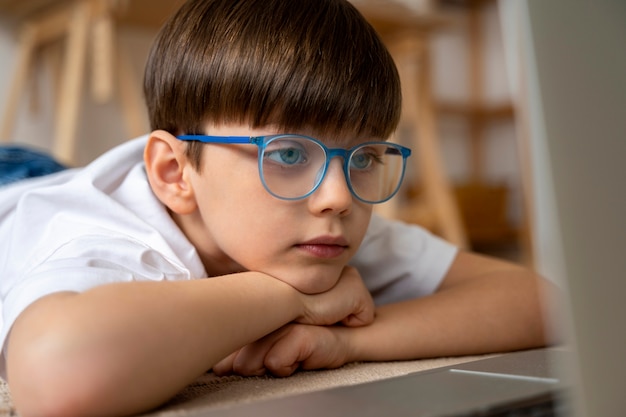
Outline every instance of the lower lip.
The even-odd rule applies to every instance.
[[[344,246],[335,245],[313,244],[303,244],[301,245],[297,245],[298,248],[316,257],[329,259],[338,257],[344,254],[347,248]]]

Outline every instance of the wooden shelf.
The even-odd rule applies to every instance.
[[[440,102],[436,104],[436,106],[438,112],[443,115],[449,115],[456,116],[489,120],[498,120],[496,119],[512,120],[515,116],[514,106],[509,103],[493,105],[476,105],[460,103],[444,102]]]
[[[406,142],[414,151],[413,162],[417,168],[416,176],[412,178],[407,177],[405,188],[419,184],[424,190],[419,199],[410,199],[403,195],[391,201],[389,205],[378,206],[377,211],[381,214],[424,226],[445,239],[463,248],[468,248],[468,243],[459,211],[454,199],[453,189],[445,172],[440,150],[437,123],[437,113],[432,91],[432,62],[430,50],[432,33],[440,31],[457,24],[458,21],[432,11],[421,13],[400,3],[383,0],[362,0],[353,2],[382,37],[395,61],[402,81],[403,109],[399,130],[403,134],[398,139]]]
[[[33,15],[35,13],[39,13],[51,7],[55,7],[59,3],[63,3],[62,1],[54,0],[0,0],[0,13],[19,19],[24,17]]]

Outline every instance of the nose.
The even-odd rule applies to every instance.
[[[353,201],[353,197],[347,183],[342,164],[343,160],[340,158],[333,158],[330,162],[326,173],[321,183],[314,193],[308,198],[310,210],[314,212],[324,214],[338,214],[345,215],[350,213]]]

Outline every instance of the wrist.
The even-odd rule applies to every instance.
[[[363,339],[361,336],[368,326],[355,328],[356,327],[347,327],[343,325],[332,326],[334,331],[344,354],[344,363],[359,362],[367,360],[363,346],[361,342]]]
[[[271,297],[281,305],[287,309],[286,313],[289,318],[288,322],[295,321],[306,313],[306,306],[301,293],[292,286],[273,276],[260,271],[249,271],[240,273],[242,275],[256,283],[254,287],[256,291],[262,290],[256,285],[262,285],[267,295],[272,294],[276,297]]]

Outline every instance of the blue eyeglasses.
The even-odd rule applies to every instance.
[[[271,195],[284,200],[297,200],[306,198],[319,187],[325,176],[332,158],[340,156],[343,160],[343,169],[349,190],[358,200],[371,204],[382,203],[393,197],[400,187],[405,173],[406,159],[412,154],[410,149],[397,144],[385,142],[371,142],[363,143],[349,149],[337,148],[329,148],[317,139],[305,136],[292,134],[282,134],[256,137],[242,136],[221,136],[187,135],[176,136],[179,140],[223,144],[255,144],[258,148],[258,165],[260,178],[265,188]]]

